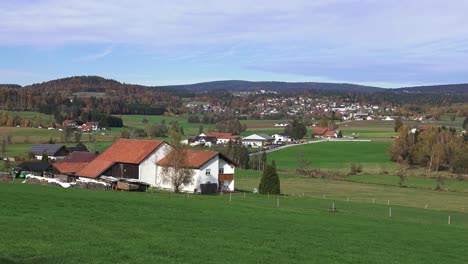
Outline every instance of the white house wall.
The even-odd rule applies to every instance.
[[[171,149],[172,149],[167,143],[163,143],[163,145],[158,147],[158,148],[139,164],[139,180],[149,184],[152,186],[156,186],[156,175],[157,167],[156,163],[167,155],[168,155]]]

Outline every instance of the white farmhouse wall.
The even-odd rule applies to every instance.
[[[140,163],[139,168],[139,180],[147,183],[151,185],[152,186],[156,186],[156,182],[157,168],[156,162],[157,162],[167,155],[170,152],[171,148],[167,143],[164,143],[160,146],[152,153]]]

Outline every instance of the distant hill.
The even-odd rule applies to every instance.
[[[0,84],[0,88],[19,88],[23,87],[21,85],[13,84]]]
[[[392,90],[396,92],[415,93],[435,93],[456,94],[468,94],[468,84],[448,84],[446,85],[435,85],[427,86],[407,87],[403,88],[393,89]]]
[[[228,80],[224,81],[217,81],[200,83],[183,85],[162,86],[161,88],[174,89],[181,89],[193,92],[201,92],[217,90],[225,90],[235,92],[250,91],[267,90],[281,92],[298,92],[306,90],[328,91],[345,92],[353,92],[368,93],[385,91],[385,89],[376,87],[342,83],[330,83],[308,82],[279,82],[271,81],[257,82],[234,80]]]

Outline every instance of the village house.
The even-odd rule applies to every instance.
[[[184,153],[186,156],[187,167],[193,170],[193,176],[192,181],[190,184],[182,186],[182,191],[198,193],[215,193],[221,191],[234,191],[234,176],[236,164],[228,158],[219,152],[211,151],[187,150]],[[165,157],[157,163],[156,187],[167,189],[172,189],[171,183],[167,180],[163,174],[163,167],[170,166],[169,157]]]
[[[334,138],[338,138],[340,134],[340,132],[336,130],[331,129],[327,127],[315,127],[311,135],[312,138],[320,138],[324,139],[329,138],[327,139]]]
[[[284,134],[276,134],[272,135],[273,139],[274,137],[273,144],[278,145],[286,144],[294,142],[294,139],[288,135]]]
[[[58,160],[62,159],[68,155],[69,153],[68,149],[63,145],[57,144],[35,144],[29,149],[28,153],[30,153],[34,155],[34,156],[37,160],[41,160],[44,154],[47,155],[48,159],[54,160]]]
[[[264,134],[252,134],[252,135],[242,138],[242,144],[246,145],[245,146],[254,148],[261,147],[268,145],[270,145],[274,140],[274,138],[268,135]]]

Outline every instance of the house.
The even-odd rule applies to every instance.
[[[325,138],[338,138],[338,134],[336,130],[332,130],[330,129],[326,131],[322,137]]]
[[[325,127],[315,127],[312,133],[311,137],[314,138],[338,138],[340,134],[340,132],[336,130]]]
[[[311,136],[313,138],[322,138],[327,131],[328,129],[328,127],[318,127],[318,126],[314,128],[312,133]]]
[[[278,145],[290,143],[294,141],[294,139],[288,135],[284,134],[275,134],[271,136],[274,138],[273,143],[274,144]]]
[[[200,136],[200,135],[193,138],[192,138],[188,140],[188,144],[190,144],[190,146],[198,146],[207,147],[211,147],[217,143],[217,138],[213,137],[205,136]]]
[[[242,144],[244,144],[246,146],[255,148],[258,147],[262,147],[266,145],[270,145],[274,140],[274,138],[268,135],[264,134],[255,134],[242,138]]]
[[[229,133],[210,132],[208,133],[202,133],[196,137],[192,139],[189,140],[189,144],[192,146],[196,146],[198,145],[203,146],[210,147],[216,144],[226,144],[230,142],[238,142],[240,139],[240,137]]]
[[[56,144],[34,144],[29,150],[28,152],[33,154],[37,160],[41,160],[43,155],[46,154],[50,160],[57,160],[62,159],[70,153],[64,145]]]
[[[154,186],[156,184],[155,179],[157,166],[156,163],[167,155],[172,149],[169,144],[163,141],[151,140],[140,140],[120,138],[111,146],[82,169],[75,173],[76,176],[90,178],[98,178],[101,176],[112,176],[118,178],[125,178],[136,179]]]
[[[193,178],[191,184],[182,187],[182,191],[200,193],[215,193],[219,191],[234,191],[234,176],[236,164],[228,158],[219,152],[211,151],[187,150],[185,152],[188,168],[193,169]],[[167,189],[172,189],[172,185],[163,175],[163,167],[170,166],[170,162],[169,157],[165,157],[158,162],[156,181],[156,187]]]
[[[77,122],[76,121],[67,119],[68,120],[64,120],[62,124],[63,124],[64,127],[69,127],[74,128],[78,126]]]
[[[96,153],[87,152],[79,151],[74,151],[76,152],[71,152],[68,156],[61,160],[57,162],[52,164],[54,170],[54,174],[59,174],[72,175],[79,171],[85,167],[99,155]]]
[[[47,162],[33,161],[29,161],[27,162],[23,162],[16,167],[15,170],[18,177],[20,175],[19,174],[23,172],[26,174],[32,174],[36,176],[44,176],[52,174],[52,165]]]

